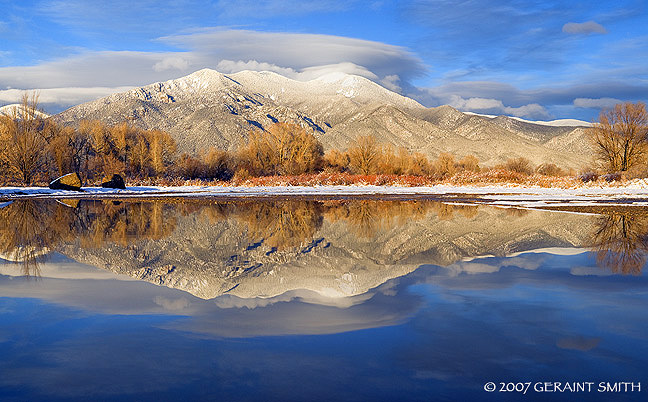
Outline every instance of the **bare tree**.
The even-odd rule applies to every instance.
[[[46,165],[46,142],[41,133],[44,122],[42,116],[38,110],[38,94],[24,95],[20,106],[13,109],[8,116],[4,115],[0,116],[0,143],[3,143],[2,158],[12,176],[26,185],[31,185]]]
[[[285,174],[292,175],[312,172],[319,168],[323,154],[322,146],[312,133],[308,133],[301,127],[293,124],[283,123],[275,123],[263,131],[258,130],[250,134],[246,145],[239,149],[238,157],[242,167],[256,174],[267,175]]]
[[[444,152],[439,155],[437,159],[433,163],[433,169],[435,174],[442,177],[450,177],[455,174],[457,169],[455,159],[453,154],[448,153]]]
[[[382,154],[382,147],[377,142],[374,136],[360,136],[356,141],[354,145],[350,147],[348,151],[350,167],[354,173],[365,174],[375,174],[377,170],[380,157]]]
[[[627,102],[621,104],[617,104],[613,109],[602,111],[600,115],[599,120],[589,132],[591,140],[595,148],[596,154],[605,169],[611,172],[628,171],[644,162],[648,153],[648,115],[645,104],[641,102],[635,104]]]
[[[504,165],[506,169],[515,172],[520,173],[526,175],[531,175],[534,171],[533,167],[528,159],[523,157],[519,157],[517,158],[512,158],[508,159]]]

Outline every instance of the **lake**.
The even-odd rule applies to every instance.
[[[412,201],[280,199],[234,200],[169,198],[136,200],[23,200],[0,204],[0,401],[150,400],[299,401],[468,401],[542,400],[645,401],[648,390],[648,279],[645,268],[648,257],[648,210],[640,207],[593,206],[557,211],[503,208],[417,199]]]

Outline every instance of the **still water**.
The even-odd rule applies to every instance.
[[[507,209],[423,201],[252,201],[176,200],[138,201],[46,200],[13,202],[0,207],[0,401],[140,400],[307,401],[565,400],[640,401],[648,396],[648,279],[644,270],[648,256],[648,211],[635,208],[595,208],[577,213]],[[495,383],[494,393],[483,390],[489,381]]]

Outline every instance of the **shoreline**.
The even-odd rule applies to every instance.
[[[633,206],[648,207],[648,182],[642,180],[622,186],[583,186],[575,188],[554,188],[512,185],[485,185],[481,186],[457,185],[438,185],[413,187],[397,186],[353,185],[291,186],[141,186],[129,187],[125,190],[109,189],[98,187],[84,187],[82,192],[49,189],[44,187],[0,187],[0,203],[17,200],[34,199],[100,199],[104,200],[149,199],[166,199],[175,198],[190,199],[201,198],[226,201],[245,200],[299,199],[320,200],[346,200],[350,199],[398,201],[415,200],[426,200],[459,203],[482,204],[504,207],[524,207],[528,208],[551,207],[576,207],[600,205],[613,206]]]

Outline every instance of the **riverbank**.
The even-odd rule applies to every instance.
[[[579,206],[595,204],[648,206],[648,180],[643,179],[625,182],[622,186],[617,183],[585,183],[569,188],[542,187],[508,183],[506,184],[464,185],[439,184],[426,186],[368,185],[315,185],[311,186],[271,185],[258,186],[252,185],[223,185],[149,186],[138,186],[128,187],[124,190],[95,187],[84,187],[82,192],[56,190],[40,187],[0,187],[0,201],[39,198],[91,198],[95,199],[181,197],[199,197],[225,199],[250,198],[316,198],[337,199],[352,198],[391,199],[437,199],[442,201],[480,203],[492,205],[526,207],[559,206]]]

